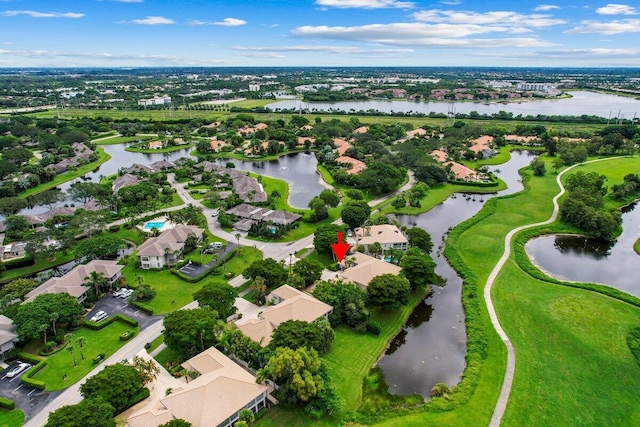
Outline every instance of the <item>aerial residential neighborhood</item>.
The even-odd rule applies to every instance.
[[[140,0],[60,2],[0,0],[0,234],[0,427],[49,427],[610,426],[640,426],[640,289],[636,273],[640,252],[640,57],[636,39],[640,7],[630,3],[560,3],[362,0],[152,2]]]

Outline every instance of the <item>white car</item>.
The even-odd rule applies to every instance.
[[[108,317],[108,314],[104,311],[98,311],[92,316],[90,320],[94,322],[98,322]]]
[[[135,292],[131,289],[123,289],[119,296],[121,298],[125,299],[132,295]]]
[[[113,292],[112,296],[115,297],[120,297],[123,291],[127,290],[127,288],[122,288],[118,290],[114,292]]]
[[[220,211],[220,210],[216,208],[216,209],[213,210],[211,216],[214,217],[218,216]]]
[[[18,364],[13,368],[9,371],[7,372],[6,376],[9,378],[13,378],[23,372],[32,367],[32,365],[28,363],[24,362],[18,362]]]

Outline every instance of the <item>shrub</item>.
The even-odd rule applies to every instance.
[[[94,365],[96,365],[100,363],[105,359],[105,354],[103,353],[101,353],[92,360]]]
[[[36,389],[43,390],[46,388],[46,384],[42,381],[31,378],[40,371],[46,367],[47,363],[45,360],[25,352],[22,352],[18,355],[21,359],[33,364],[35,365],[25,373],[21,378],[21,383],[25,385]]]
[[[120,225],[113,225],[108,228],[108,230],[111,232],[116,232],[120,230]]]
[[[122,322],[130,326],[134,327],[138,327],[138,321],[130,317],[118,313],[100,322],[94,322],[90,320],[85,320],[84,325],[86,327],[93,330],[99,330],[109,325],[117,320]]]
[[[133,332],[128,330],[120,336],[120,341],[127,341],[133,337],[134,335],[135,337],[135,332]]]
[[[368,332],[375,336],[379,336],[381,332],[381,324],[375,320],[369,319],[369,320],[366,327],[367,331]]]
[[[15,403],[14,401],[4,397],[0,397],[0,408],[11,410],[15,409]]]
[[[128,304],[135,308],[140,310],[146,314],[151,316],[154,312],[153,308],[143,303],[138,301],[134,301],[130,299]]]
[[[430,393],[432,397],[440,397],[445,395],[449,393],[450,389],[446,383],[438,383],[432,388]]]

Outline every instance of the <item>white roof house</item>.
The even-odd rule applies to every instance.
[[[366,252],[370,245],[376,242],[380,244],[383,250],[392,249],[407,250],[408,241],[402,232],[395,225],[385,224],[380,225],[375,225],[368,227],[355,228],[355,233],[358,245],[364,246]]]
[[[385,274],[389,274],[398,275],[402,269],[399,266],[359,252],[356,252],[352,255],[346,256],[354,261],[354,265],[339,273],[341,277],[347,281],[357,284],[360,288],[365,289],[374,277]]]

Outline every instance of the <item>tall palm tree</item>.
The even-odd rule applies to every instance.
[[[69,333],[64,336],[65,341],[69,342],[68,343],[66,348],[70,353],[72,357],[74,367],[77,367],[77,364],[74,352],[75,348],[72,341],[73,337],[73,335]]]
[[[78,344],[80,353],[81,355],[81,360],[84,360],[83,348],[86,344],[87,342],[87,338],[83,336],[81,336],[76,339],[76,343]]]
[[[233,236],[235,237],[237,241],[237,245],[240,246],[240,240],[241,234],[239,233],[237,233]]]
[[[109,281],[104,274],[99,272],[94,271],[84,278],[84,283],[89,286],[93,286],[95,291],[96,298],[98,298],[100,294],[100,290],[106,288],[111,285]]]

